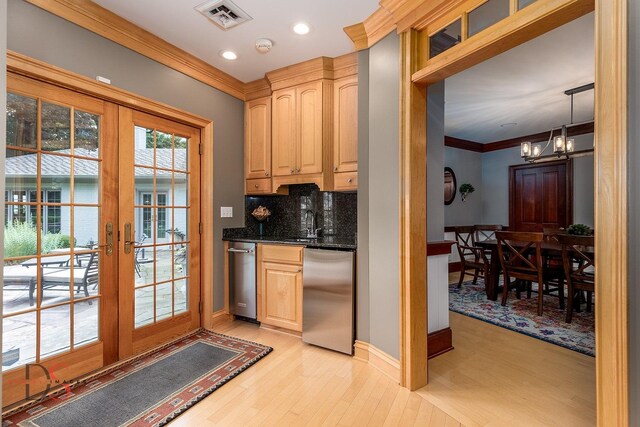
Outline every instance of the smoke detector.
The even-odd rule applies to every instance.
[[[236,5],[231,0],[216,0],[206,2],[194,8],[223,30],[227,30],[236,26],[244,22],[254,19]]]
[[[266,38],[260,38],[256,40],[255,45],[256,49],[261,53],[265,54],[269,52],[272,48],[273,44],[271,40]]]

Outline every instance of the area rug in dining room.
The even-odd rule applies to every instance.
[[[457,283],[449,284],[449,310],[477,319],[557,345],[591,356],[595,356],[595,319],[594,312],[587,313],[584,309],[581,313],[573,313],[572,324],[565,323],[565,310],[558,307],[558,298],[551,296],[544,296],[544,309],[542,317],[537,315],[537,294],[534,293],[530,299],[526,299],[526,292],[522,292],[520,301],[516,297],[515,292],[510,292],[507,304],[504,308],[500,302],[501,295],[496,302],[487,299],[483,279],[478,279],[477,284],[473,285],[471,281],[463,283],[461,288],[457,288]]]
[[[178,341],[112,369],[85,379],[71,387],[70,392],[63,391],[35,405],[3,418],[2,426],[39,427],[85,426],[100,427],[127,426],[163,426],[245,370],[272,351],[271,347],[201,330]]]

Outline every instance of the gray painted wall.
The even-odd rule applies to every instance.
[[[429,86],[427,92],[427,237],[428,241],[438,241],[444,239],[445,212],[443,200],[444,188],[444,182],[443,178],[445,162],[444,146],[445,96],[445,82],[441,81]]]
[[[202,116],[214,121],[214,219],[215,223],[214,240],[214,310],[223,309],[223,272],[222,229],[244,226],[243,139],[243,102],[221,92],[93,33],[68,22],[21,0],[8,0],[8,15],[12,16],[8,24],[8,48],[18,52],[91,78],[100,75],[111,79],[112,85]],[[234,218],[222,220],[219,215],[221,205],[234,207]]]
[[[6,1],[0,2],[0,88],[6,88],[6,54],[7,18]],[[6,135],[6,90],[0,90],[0,171],[4,176],[4,167]],[[0,201],[0,213],[1,223],[4,224],[4,197]],[[0,316],[2,315],[3,303],[3,296],[0,292]],[[0,183],[0,194],[4,194],[4,178]],[[0,401],[2,401],[2,379],[0,375]],[[0,227],[0,240],[4,241],[3,238],[4,227]],[[0,248],[0,259],[4,258],[3,252],[4,244]],[[0,328],[0,342],[2,342],[2,328]],[[0,280],[2,280],[3,271],[0,271]]]
[[[399,358],[399,178],[399,99],[400,53],[399,38],[394,32],[370,48],[369,90],[369,207],[369,291],[370,313],[370,343],[395,358]],[[359,199],[364,191],[359,188]]]
[[[357,288],[356,293],[357,301],[356,338],[361,341],[369,342],[370,338],[369,305],[369,50],[363,50],[358,53],[358,157],[359,161],[358,170],[358,193],[357,222],[358,226],[357,235],[358,248],[357,253]]]
[[[451,168],[454,172],[457,182],[457,190],[464,183],[469,183],[473,185],[475,189],[474,193],[468,196],[465,202],[463,202],[458,191],[452,204],[444,206],[445,222],[445,226],[468,225],[483,224],[482,213],[483,183],[482,180],[482,155],[481,153],[449,147],[445,147],[444,152],[445,161],[444,165]]]
[[[505,225],[509,223],[508,203],[509,195],[509,166],[523,164],[519,147],[511,148],[482,154],[482,222],[488,224],[501,224]],[[593,167],[593,156],[574,159],[574,201],[575,223],[578,219],[583,223],[592,226],[594,209],[593,204],[594,180]],[[576,151],[593,147],[593,134],[575,136]]]
[[[629,1],[629,74],[629,155],[628,164],[629,178],[629,252],[628,257],[629,273],[629,285],[630,329],[629,333],[630,345],[630,374],[629,381],[630,399],[629,403],[630,413],[630,427],[640,427],[640,363],[640,312],[638,308],[640,304],[640,265],[638,261],[640,257],[640,172],[637,167],[640,163],[640,92],[638,78],[640,71],[640,1]]]

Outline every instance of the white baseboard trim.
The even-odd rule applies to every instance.
[[[354,347],[354,358],[366,362],[393,380],[399,383],[400,381],[400,366],[399,361],[371,344],[361,341],[356,340]]]

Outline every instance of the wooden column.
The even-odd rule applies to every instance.
[[[627,211],[627,54],[627,0],[597,0],[596,5],[596,66],[595,97],[595,232],[597,260],[596,277],[596,292],[598,303],[596,314],[596,373],[597,395],[597,426],[625,426],[629,425],[628,412],[628,288],[627,247],[628,242]]]
[[[401,50],[400,137],[401,185],[400,228],[400,302],[401,346],[400,350],[401,376],[401,385],[413,391],[427,385],[427,270],[426,247],[427,240],[426,195],[427,160],[426,155],[426,88],[412,84],[411,76],[416,70],[416,64],[418,57],[418,38],[415,30],[407,30],[400,35]]]

